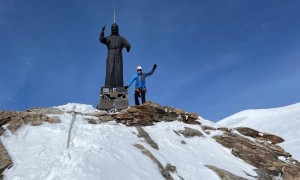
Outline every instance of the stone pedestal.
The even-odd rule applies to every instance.
[[[100,94],[99,105],[98,103],[97,109],[102,110],[108,110],[106,111],[114,110],[118,110],[127,109],[129,106],[128,96],[128,92],[125,88],[121,87],[101,87]]]

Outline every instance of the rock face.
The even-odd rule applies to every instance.
[[[139,144],[134,144],[135,147],[141,150],[143,154],[149,157],[153,162],[157,164],[160,170],[163,177],[167,180],[173,180],[173,179],[171,175],[169,169],[170,171],[169,167],[168,169],[163,167],[162,163],[148,150],[143,146]],[[175,169],[176,171],[176,168]]]
[[[0,178],[1,180],[1,175],[4,170],[12,165],[12,161],[6,150],[3,145],[1,141],[0,142]]]
[[[61,121],[58,117],[48,117],[46,114],[54,113],[57,114],[61,113],[61,111],[57,109],[53,108],[46,108],[44,109],[40,108],[38,109],[30,109],[24,112],[8,111],[0,111],[0,126],[5,125],[3,124],[8,124],[8,130],[9,128],[12,132],[16,132],[18,128],[22,126],[24,124],[30,124],[34,126],[41,125],[43,122],[58,123]],[[3,133],[3,129],[1,130],[0,128],[0,132],[2,131]]]
[[[138,126],[136,126],[136,128],[138,132],[138,137],[144,138],[145,141],[152,147],[157,150],[159,150],[157,143],[152,139],[149,135],[142,127]]]
[[[187,137],[192,137],[196,136],[200,137],[204,135],[199,131],[195,129],[187,127],[183,127],[186,129],[184,130],[179,130],[178,132],[184,135],[184,137],[189,138]]]
[[[217,173],[222,180],[248,180],[242,177],[237,176],[229,172],[222,169],[220,169],[214,166],[210,165],[204,165],[208,168],[212,170]]]
[[[158,104],[149,101],[139,106],[134,106],[125,110],[122,111],[114,116],[117,122],[120,122],[128,126],[135,126],[139,125],[144,126],[150,126],[154,124],[152,123],[163,121],[174,121],[176,120],[181,121],[185,123],[192,124],[201,124],[197,120],[199,116],[198,114],[194,113],[189,113],[179,109],[169,106],[161,106]]]
[[[8,111],[0,111],[0,136],[5,130],[1,127],[6,124],[8,124],[7,128],[13,132],[15,132],[24,124],[30,124],[34,126],[36,126],[40,125],[44,122],[55,123],[59,123],[60,119],[59,118],[54,116],[53,117],[49,117],[45,114],[63,114],[61,113],[63,112],[58,109],[54,108],[33,108],[24,112]],[[0,142],[0,180],[2,177],[2,172],[7,168],[11,166],[12,166],[12,161],[9,155],[5,149],[1,141]]]
[[[214,135],[214,139],[221,144],[226,147],[232,149],[232,154],[240,158],[259,169],[263,173],[261,174],[266,174],[270,175],[274,177],[281,176],[285,179],[296,179],[300,178],[300,163],[297,161],[291,158],[291,155],[279,146],[272,144],[267,143],[269,142],[252,141],[235,133],[231,132],[224,132],[223,135],[215,136]],[[287,160],[283,161],[277,157],[282,156]],[[254,134],[253,133],[252,129],[250,134]]]
[[[247,127],[239,127],[234,129],[236,130],[240,133],[246,136],[249,136],[254,138],[258,140],[265,141],[269,141],[273,143],[271,144],[276,144],[284,142],[284,139],[278,136],[272,134],[261,132],[258,131]]]

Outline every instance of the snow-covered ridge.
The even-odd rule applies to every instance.
[[[89,105],[71,103],[55,107],[57,109],[33,109],[27,114],[20,114],[21,117],[26,116],[25,120],[34,124],[27,124],[17,127],[17,131],[13,131],[6,125],[2,126],[5,130],[0,139],[13,161],[13,166],[3,172],[5,179],[118,179],[209,179],[220,179],[221,173],[230,179],[242,177],[248,179],[256,179],[259,175],[257,169],[264,170],[260,167],[255,165],[256,158],[249,159],[250,164],[241,158],[235,153],[239,153],[232,144],[240,144],[229,142],[223,139],[242,140],[249,147],[237,148],[241,150],[245,149],[252,150],[254,145],[261,150],[261,154],[268,153],[271,160],[267,162],[269,168],[273,163],[286,166],[292,172],[297,172],[300,167],[299,163],[289,158],[284,151],[279,149],[274,145],[255,144],[255,140],[248,140],[235,131],[229,131],[225,128],[220,129],[213,123],[198,117],[196,113],[189,113],[169,106],[163,107],[154,103],[150,103],[128,109],[113,115],[95,109]],[[277,171],[266,171],[270,175],[280,178],[283,172],[280,167],[271,167]],[[50,119],[56,117],[61,121],[52,121],[36,114],[36,112],[46,112]],[[290,162],[295,163],[296,171],[290,166]],[[38,120],[28,120],[29,115]],[[276,148],[276,152],[272,152],[272,148]],[[300,173],[294,175],[300,178]],[[46,119],[40,123],[39,119]],[[267,151],[263,150],[272,147]],[[256,153],[252,152],[245,155]]]
[[[271,133],[279,136],[285,139],[285,141],[279,145],[283,147],[292,154],[294,158],[300,160],[300,126],[300,103],[295,104],[283,107],[267,109],[262,109],[248,110],[242,111],[226,118],[217,122],[217,125],[221,126],[230,127],[249,127],[258,130],[258,131]]]

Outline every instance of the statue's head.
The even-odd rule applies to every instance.
[[[119,28],[117,24],[115,22],[113,25],[112,23],[111,30],[111,34],[114,35],[119,35]]]

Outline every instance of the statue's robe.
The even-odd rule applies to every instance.
[[[106,71],[105,86],[108,87],[122,87],[124,86],[123,77],[123,62],[122,49],[125,48],[130,48],[130,45],[127,40],[123,37],[119,35],[113,35],[106,37],[104,37],[104,32],[102,32],[99,39],[102,43],[106,45],[108,50],[107,54],[106,65]]]

